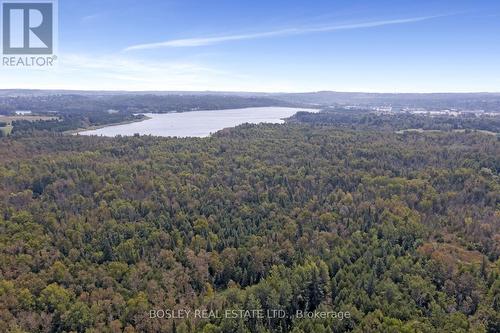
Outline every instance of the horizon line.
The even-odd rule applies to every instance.
[[[76,89],[54,88],[0,88],[0,91],[42,91],[49,92],[53,91],[72,92],[112,92],[135,93],[195,93],[218,94],[239,94],[237,93],[246,94],[304,94],[327,93],[365,94],[378,94],[382,95],[393,94],[395,95],[406,94],[426,95],[435,94],[500,94],[500,91],[444,91],[428,92],[424,91],[416,92],[412,92],[406,91],[402,92],[358,91],[326,90],[289,91],[269,91],[271,92],[259,91],[231,90],[145,90],[101,89]]]

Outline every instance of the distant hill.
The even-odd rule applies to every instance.
[[[280,106],[284,107],[297,106],[297,103],[287,101],[283,99],[264,96],[251,95],[245,96],[235,94],[179,93],[112,92],[51,91],[23,90],[5,90],[0,92],[0,114],[8,114],[18,110],[30,110],[34,112],[69,112],[73,113],[82,112],[98,112],[107,111],[111,109],[126,112],[149,112],[160,113],[177,111],[182,112],[197,110],[206,110],[229,109],[252,107]]]
[[[183,110],[188,110],[199,107],[211,109],[220,107],[224,108],[266,106],[304,106],[308,105],[327,106],[338,105],[369,106],[391,105],[395,108],[415,108],[438,109],[453,108],[475,110],[483,110],[491,112],[500,112],[500,93],[403,93],[399,94],[389,93],[339,92],[326,91],[303,93],[278,93],[244,92],[187,91],[82,91],[60,90],[0,90],[0,102],[6,98],[26,98],[57,97],[52,99],[60,99],[66,103],[70,100],[77,100],[80,104],[82,100],[91,101],[98,101],[104,107],[118,107],[123,106],[140,108],[144,106],[158,108],[158,104],[164,105],[172,105]],[[165,111],[170,111],[175,109],[168,106]]]
[[[356,92],[352,93],[323,91],[325,92],[302,93],[290,94],[279,94],[272,96],[289,102],[310,104],[329,105],[358,105],[362,106],[381,105],[385,104],[397,107],[449,108],[472,109],[481,109],[493,111],[500,111],[500,93],[424,93],[420,94],[410,93],[397,94],[385,93],[368,93]]]

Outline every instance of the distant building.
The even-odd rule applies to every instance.
[[[28,111],[20,110],[19,111],[15,111],[15,114],[18,115],[22,116],[23,115],[28,115],[32,113],[32,111]]]
[[[392,106],[382,106],[380,107],[375,107],[374,110],[380,113],[392,113],[393,110]]]

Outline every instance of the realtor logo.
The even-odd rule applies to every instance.
[[[2,48],[2,65],[10,67],[52,67],[56,59],[57,33],[57,0],[0,0],[1,4],[1,22],[0,26],[2,30],[0,35],[2,40],[0,44]]]
[[[54,43],[54,18],[53,3],[39,3],[5,2],[2,4],[3,20],[3,54],[52,54]]]

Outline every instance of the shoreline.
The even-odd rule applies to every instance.
[[[112,127],[117,126],[124,125],[141,122],[152,119],[153,118],[144,115],[144,118],[136,120],[132,120],[124,121],[117,123],[105,124],[101,125],[91,126],[87,128],[82,128],[68,131],[64,132],[64,134],[69,135],[78,135],[83,132],[91,131],[100,129],[108,127]]]

